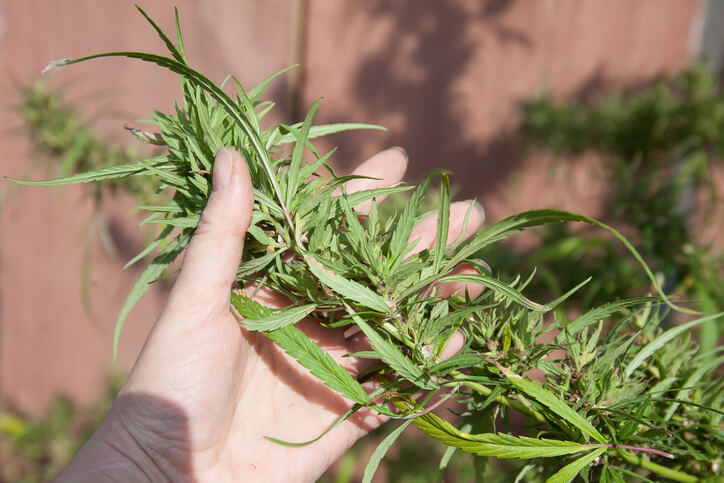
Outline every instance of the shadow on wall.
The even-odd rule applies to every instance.
[[[416,182],[432,169],[443,167],[453,171],[459,195],[477,195],[511,174],[520,158],[517,135],[509,130],[496,133],[482,142],[465,136],[465,116],[455,84],[461,78],[468,75],[467,70],[481,44],[470,32],[475,29],[489,29],[499,42],[528,50],[532,48],[530,39],[525,33],[502,26],[501,18],[515,2],[509,0],[496,0],[465,5],[458,2],[426,2],[423,9],[418,0],[395,1],[373,0],[365,3],[365,13],[372,21],[390,18],[395,27],[385,40],[386,46],[360,62],[355,75],[354,92],[366,111],[362,117],[366,119],[381,119],[383,114],[394,113],[403,128],[389,133],[385,142],[405,146],[414,162],[410,166],[409,178]],[[346,160],[361,159],[364,144],[371,138],[363,134],[344,138]],[[415,73],[405,72],[395,65],[403,57],[413,65]]]

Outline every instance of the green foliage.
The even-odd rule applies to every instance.
[[[28,134],[35,152],[42,159],[48,160],[49,166],[56,175],[64,177],[73,174],[78,174],[109,167],[110,172],[108,178],[96,177],[84,179],[83,175],[76,178],[77,182],[88,182],[103,179],[116,180],[109,183],[114,188],[121,187],[141,199],[150,197],[155,190],[157,183],[153,179],[146,177],[122,177],[118,176],[126,164],[139,157],[139,150],[128,147],[114,148],[96,134],[91,123],[82,119],[76,110],[64,97],[62,91],[50,89],[43,81],[36,81],[31,84],[20,88],[21,101],[17,108],[24,120],[24,131]],[[138,137],[146,133],[133,130]],[[125,174],[136,174],[137,170]]]
[[[707,161],[716,162],[724,147],[724,99],[714,77],[704,63],[698,63],[671,81],[663,80],[630,96],[613,96],[591,105],[583,103],[555,103],[545,97],[523,103],[522,108],[525,118],[521,128],[528,138],[541,143],[560,153],[576,154],[589,150],[611,153],[621,159],[631,161],[639,157],[645,163],[669,163],[671,155],[683,155],[689,151],[708,150]]]
[[[598,448],[590,453],[580,457],[562,468],[555,474],[546,480],[546,483],[567,483],[573,480],[577,475],[581,471],[591,464],[595,459],[599,457],[605,452],[605,448]]]
[[[8,407],[0,407],[0,481],[40,482],[52,480],[63,469],[92,433],[108,411],[123,382],[122,378],[115,376],[108,379],[105,395],[89,406],[79,407],[63,397],[57,397],[43,415],[30,416]]]
[[[131,176],[152,176],[171,201],[143,204],[156,222],[167,226],[150,250],[160,251],[135,285],[119,317],[116,336],[131,307],[187,245],[211,190],[211,174],[216,151],[224,145],[238,150],[247,161],[254,187],[254,210],[237,279],[273,289],[289,298],[291,304],[277,314],[235,293],[231,298],[241,322],[262,331],[324,383],[356,403],[338,422],[365,405],[395,417],[409,418],[421,431],[446,444],[475,454],[478,469],[487,457],[529,459],[552,481],[568,481],[579,473],[596,477],[604,466],[613,476],[636,469],[688,482],[686,471],[705,476],[722,451],[719,425],[722,413],[721,383],[714,378],[715,366],[701,372],[696,359],[702,356],[684,331],[659,335],[663,311],[656,308],[677,308],[664,295],[638,252],[614,228],[584,216],[552,209],[517,214],[488,227],[468,240],[446,240],[449,221],[450,188],[446,173],[433,173],[416,189],[403,209],[380,218],[376,198],[408,189],[399,187],[335,194],[353,176],[338,176],[326,162],[331,153],[319,154],[309,141],[313,134],[364,126],[344,125],[316,128],[311,125],[317,102],[301,124],[264,126],[268,104],[259,100],[268,82],[246,92],[234,78],[235,86],[226,90],[187,65],[177,19],[175,44],[152,22],[172,57],[134,52],[113,52],[53,63],[61,66],[102,57],[129,57],[157,64],[180,75],[184,100],[172,114],[156,112],[153,119],[159,131],[141,139],[167,148],[165,156],[138,161],[115,172],[107,168],[82,179],[122,179]],[[662,298],[609,305],[572,328],[552,311],[566,296],[545,304],[532,301],[522,293],[529,281],[489,274],[475,257],[477,253],[526,228],[567,221],[587,223],[604,229],[620,240],[647,274],[651,289],[660,291]],[[366,334],[374,346],[368,355],[381,360],[385,368],[377,374],[383,387],[371,395],[294,324],[308,313],[328,327],[356,326]],[[426,213],[421,204],[433,180],[441,177],[436,248],[412,254],[409,233]],[[463,406],[461,427],[489,428],[472,435],[425,410],[432,397],[448,393]],[[443,299],[433,284],[442,281],[473,282],[489,288],[472,301],[467,293]],[[530,420],[529,437],[496,430],[498,419],[509,422],[509,411],[520,412]],[[436,358],[455,331],[465,333],[466,347],[449,361]],[[464,261],[481,269],[478,275],[451,275],[456,266]],[[663,459],[670,469],[641,458],[621,456],[623,446],[653,459]],[[375,454],[367,479],[397,435],[397,430]],[[355,205],[372,199],[371,215],[361,223]],[[542,342],[546,331],[557,329],[564,335],[551,342]],[[25,184],[60,184],[80,181],[74,175],[64,179]],[[664,419],[674,401],[679,404],[668,421]],[[421,402],[410,396],[418,390],[426,392]],[[295,143],[291,155],[285,154],[284,143]],[[387,410],[387,402],[394,402],[400,413]],[[684,385],[698,380],[696,391]],[[534,380],[533,370],[543,376]]]
[[[371,456],[364,472],[363,483],[370,483],[380,463],[389,449],[395,442],[406,428],[412,423],[412,420],[407,420],[389,433],[377,447]]]
[[[716,191],[710,176],[711,167],[721,163],[724,146],[724,96],[714,76],[704,63],[698,63],[671,80],[663,80],[627,96],[615,95],[593,102],[556,102],[545,96],[524,102],[521,106],[523,117],[521,132],[529,142],[570,158],[587,151],[603,154],[612,192],[613,219],[634,229],[634,243],[664,278],[665,289],[699,301],[702,312],[712,314],[724,311],[724,256],[721,252],[697,243],[695,222],[706,223],[708,217],[722,216],[715,205]],[[543,235],[544,253],[533,253],[524,260],[542,260],[554,273],[565,273],[586,246],[596,246],[605,253],[598,257],[587,257],[600,282],[582,300],[586,304],[600,301],[600,297],[614,293],[623,297],[641,295],[641,285],[630,263],[605,239],[573,239],[560,229]],[[713,349],[721,333],[713,322],[702,327],[700,337],[707,350]],[[702,196],[706,191],[710,192],[708,201]],[[612,283],[606,287],[606,278]]]
[[[152,198],[159,182],[131,162],[140,156],[139,150],[133,147],[114,147],[94,132],[92,122],[82,118],[73,104],[68,101],[62,90],[49,88],[44,82],[38,80],[27,86],[20,87],[19,92],[21,99],[16,108],[24,119],[23,131],[30,140],[34,157],[45,164],[44,169],[56,175],[74,179],[78,183],[87,183],[106,179],[110,189],[102,189],[101,184],[93,184],[89,191],[93,204],[93,211],[87,224],[90,235],[97,236],[109,256],[118,256],[118,250],[104,214],[103,206],[108,194],[121,190],[129,193],[142,202]],[[95,318],[90,293],[90,289],[91,237],[85,243],[83,258],[83,273],[81,290],[84,309],[91,319]],[[155,145],[153,135],[134,129],[129,129],[136,137]],[[148,234],[152,237],[157,230],[149,227]],[[90,177],[87,172],[94,172]]]

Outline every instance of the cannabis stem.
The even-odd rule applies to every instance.
[[[499,403],[514,409],[526,415],[531,417],[540,422],[546,422],[546,420],[542,413],[531,407],[523,404],[518,401],[513,400],[502,395],[495,397],[495,401]],[[455,371],[451,374],[456,381],[460,381],[463,385],[485,396],[492,394],[493,390],[482,384],[472,381],[467,380],[468,376],[458,371]]]
[[[687,483],[695,483],[701,481],[694,476],[654,463],[642,457],[636,456],[631,454],[626,451],[619,449],[618,454],[627,462],[648,470],[658,475],[678,482]]]

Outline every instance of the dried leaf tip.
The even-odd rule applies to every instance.
[[[60,68],[68,63],[70,59],[68,58],[61,58],[63,59],[52,60],[45,66],[41,72],[41,76],[47,72],[56,68]]]

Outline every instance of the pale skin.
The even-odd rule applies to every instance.
[[[319,382],[264,335],[243,330],[229,308],[229,292],[232,287],[252,209],[252,189],[246,163],[237,152],[223,148],[218,152],[213,175],[214,188],[184,259],[182,269],[168,299],[111,411],[93,436],[64,471],[57,481],[314,481],[357,440],[386,420],[370,410],[360,411],[314,444],[302,447],[287,447],[266,440],[265,435],[293,442],[310,440],[325,431],[352,403]],[[403,150],[387,149],[367,160],[354,173],[377,179],[351,181],[346,188],[348,192],[398,184],[405,172],[408,162]],[[342,356],[366,345],[360,334],[345,338],[343,329],[326,329],[310,318],[297,325],[355,376],[370,362]],[[470,211],[465,237],[475,232],[484,220],[482,209],[468,201],[451,204],[450,241],[462,234],[464,216]],[[410,239],[420,238],[416,251],[434,246],[436,219],[434,215],[420,222]],[[278,295],[262,289],[256,296],[262,303],[277,307],[288,304]],[[462,334],[454,334],[441,356],[448,358],[458,351],[464,342]],[[450,295],[463,287],[449,284],[438,287],[439,293]],[[466,286],[474,298],[483,287]],[[457,272],[473,271],[471,266],[460,266]],[[370,206],[358,206],[357,210],[364,213]]]

